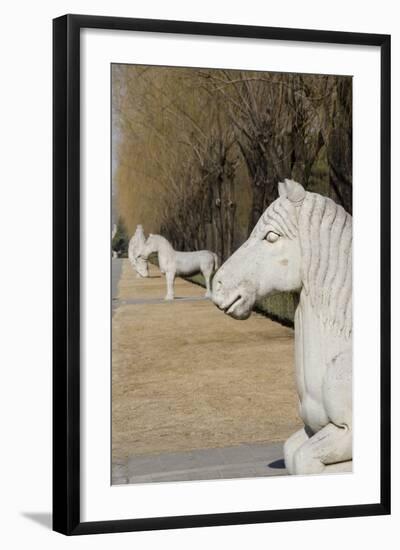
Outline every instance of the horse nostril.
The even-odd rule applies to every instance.
[[[217,280],[216,283],[215,288],[216,290],[220,290],[222,286],[222,284],[221,280]]]

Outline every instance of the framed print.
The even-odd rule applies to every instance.
[[[384,35],[74,15],[54,19],[54,195],[53,528],[68,535],[390,514],[390,37]]]

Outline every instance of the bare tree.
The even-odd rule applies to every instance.
[[[119,124],[122,137],[119,149],[118,193],[119,209],[128,229],[140,221],[149,220],[150,229],[162,230],[179,250],[213,248],[223,261],[234,251],[237,234],[243,235],[243,213],[238,227],[236,188],[242,188],[244,166],[252,190],[245,233],[249,233],[267,205],[276,197],[277,182],[286,177],[297,179],[307,187],[318,190],[324,181],[328,187],[327,191],[351,213],[351,78],[344,77],[221,70],[117,66],[113,71],[113,112]]]
[[[351,81],[347,78],[323,76],[274,73],[256,73],[220,70],[216,71],[199,71],[199,77],[203,79],[203,85],[224,98],[230,120],[236,132],[237,141],[253,183],[253,202],[249,218],[249,232],[267,205],[276,197],[276,183],[285,177],[291,177],[300,181],[307,187],[309,183],[313,167],[323,148],[329,164],[329,178],[338,200],[351,212]]]

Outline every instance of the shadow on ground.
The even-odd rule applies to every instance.
[[[268,467],[274,469],[285,469],[285,464],[283,459],[278,459],[268,464]]]

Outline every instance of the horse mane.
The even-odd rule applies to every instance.
[[[282,197],[273,202],[263,216],[263,222],[274,226],[289,238],[293,238],[297,234],[299,238],[301,250],[301,272],[304,296],[310,300],[312,307],[322,322],[349,339],[352,332],[352,217],[339,205],[329,198],[307,191],[301,204],[295,206],[288,198]]]
[[[302,275],[305,294],[310,297],[311,303],[323,321],[328,323],[339,332],[350,338],[352,331],[352,217],[339,205],[329,198],[313,193],[307,193],[299,214],[298,225],[302,258]]]

